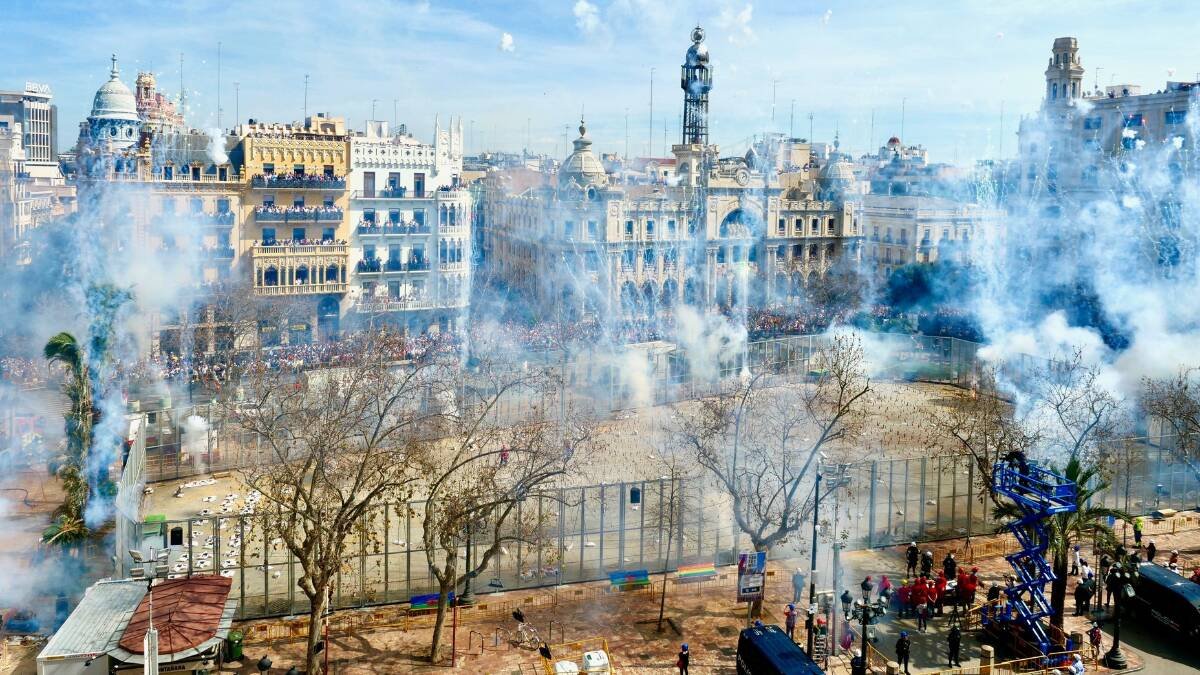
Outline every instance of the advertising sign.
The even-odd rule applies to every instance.
[[[738,587],[737,602],[749,602],[763,598],[766,563],[766,552],[743,552],[739,554],[738,569]]]

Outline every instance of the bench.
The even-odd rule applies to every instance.
[[[411,597],[409,603],[409,613],[429,611],[437,609],[439,597],[439,593],[416,595]],[[453,591],[448,594],[448,604],[453,605],[455,597]]]
[[[678,566],[676,577],[677,583],[687,583],[705,581],[716,577],[717,573],[714,564],[702,562]]]
[[[651,584],[647,570],[622,571],[609,572],[611,586],[613,590],[622,591],[647,587]]]

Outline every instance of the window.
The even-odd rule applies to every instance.
[[[1083,146],[1085,150],[1096,151],[1100,150],[1101,145],[1099,140],[1094,138],[1090,138],[1084,140]]]
[[[226,198],[220,198],[216,200],[216,208],[218,214],[224,214],[230,212],[230,200]]]
[[[622,261],[623,267],[628,268],[633,268],[635,263],[635,252],[631,249],[627,249],[623,251]]]
[[[696,231],[696,224],[694,220],[689,220],[688,225],[688,232],[689,236],[694,235]]]
[[[305,207],[305,199],[303,195],[295,195],[293,198],[293,207]]]
[[[726,250],[724,246],[717,248],[716,255],[716,263],[726,263]]]
[[[369,224],[374,224],[376,221],[376,213],[374,209],[367,208],[363,210],[363,221]]]
[[[819,218],[814,217],[811,221],[811,233],[815,235],[815,234],[819,234]]]
[[[676,220],[672,219],[668,220],[667,227],[667,236],[672,239],[676,237],[676,233],[677,225]]]
[[[335,239],[335,228],[327,227],[322,229],[322,241],[331,242]]]
[[[1085,118],[1083,128],[1086,130],[1097,130],[1102,128],[1102,117],[1098,116],[1093,116]]]
[[[655,249],[651,248],[645,248],[643,254],[643,261],[644,265],[649,266],[653,266],[655,263]]]
[[[399,209],[389,209],[388,216],[388,220],[390,224],[397,225],[400,223],[400,213]]]
[[[1166,125],[1175,125],[1184,123],[1186,119],[1187,110],[1171,110],[1164,113],[1164,121]]]
[[[901,229],[899,233],[900,237],[900,244],[907,244],[908,240],[907,233],[907,229]]]
[[[334,169],[333,165],[323,165],[323,172],[326,177],[334,177]]]
[[[390,172],[388,176],[388,181],[387,185],[389,190],[395,190],[400,187],[401,181],[400,174],[396,172]]]
[[[400,299],[400,281],[389,281],[387,286],[388,290],[388,297],[392,299]]]
[[[589,220],[587,223],[587,233],[588,239],[593,240],[598,239],[598,225],[597,221],[593,220]]]
[[[423,226],[425,223],[425,209],[414,209],[413,214],[414,221],[417,226]]]
[[[175,212],[175,199],[167,197],[162,200],[162,211],[164,215],[173,215]]]
[[[200,198],[192,198],[189,202],[189,209],[192,214],[198,214],[203,213],[203,200]]]
[[[264,163],[262,170],[263,174],[268,175],[272,175],[275,171],[275,167],[273,163]]]
[[[597,272],[599,267],[598,257],[595,251],[587,251],[584,256],[585,268],[590,272]]]
[[[375,182],[375,172],[365,172],[363,175],[363,196],[369,198],[374,197],[376,193],[375,192],[376,183]]]
[[[803,235],[803,218],[796,218],[794,222],[794,233],[798,236]]]
[[[786,236],[786,218],[779,218],[777,225],[777,232],[778,236]]]
[[[827,222],[827,234],[831,235],[835,233],[835,218],[830,217]]]
[[[1134,127],[1139,127],[1143,126],[1143,115],[1140,113],[1124,114],[1123,122],[1123,126],[1127,128]]]
[[[1098,169],[1094,166],[1088,166],[1083,169],[1081,179],[1084,184],[1089,185],[1096,185],[1098,178]]]
[[[305,166],[302,164],[293,164],[293,173],[299,176],[305,176]]]
[[[376,259],[376,249],[375,245],[365,245],[363,248],[363,258],[366,260],[372,260]]]
[[[563,229],[564,231],[564,237],[569,240],[574,238],[574,225],[573,221],[565,221]]]
[[[267,227],[262,228],[262,236],[264,245],[273,245],[276,240],[276,232],[275,228]]]
[[[299,227],[297,228],[293,228],[292,233],[292,239],[296,241],[303,240],[306,238],[306,232],[305,228]]]
[[[653,238],[655,233],[655,224],[653,220],[646,220],[646,234],[647,238]]]
[[[632,238],[634,231],[634,221],[632,220],[625,221],[625,226],[624,233],[626,238]]]
[[[269,208],[274,206],[274,195],[264,195],[262,199],[263,201],[263,207]]]
[[[1137,145],[1137,139],[1134,137],[1123,137],[1121,140],[1122,149],[1127,150],[1132,150],[1136,149]]]
[[[944,227],[941,233],[941,240],[946,240],[950,238],[950,236],[949,229],[945,228]]]
[[[172,180],[174,172],[174,167],[170,165],[163,166],[163,172],[164,180]]]
[[[797,259],[801,259],[803,256],[803,252],[804,248],[802,244],[794,244],[792,247],[792,254],[793,258]]]

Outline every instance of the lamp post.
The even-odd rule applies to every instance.
[[[814,652],[815,628],[815,615],[816,611],[815,598],[816,594],[815,587],[817,570],[816,566],[817,558],[817,552],[820,497],[821,473],[821,467],[819,463],[815,479],[814,494],[813,522],[811,556],[809,601],[805,625],[806,626],[807,646],[806,652],[811,659]]]
[[[852,675],[867,675],[867,635],[868,627],[876,617],[886,614],[887,605],[883,598],[879,598],[873,603],[870,598],[874,587],[870,577],[866,577],[860,585],[862,597],[858,600],[854,599],[849,590],[844,590],[840,598],[847,623],[856,618],[862,623],[862,643],[861,654],[856,660],[852,660],[851,671]]]
[[[166,577],[168,572],[168,551],[151,548],[148,560],[138,549],[129,549],[128,553],[134,564],[130,569],[130,578],[140,580],[144,579],[147,583],[148,613],[148,625],[143,642],[144,665],[143,669],[144,675],[158,675],[158,659],[159,655],[158,646],[158,634],[153,623],[153,588],[154,580],[160,576]]]
[[[1105,665],[1116,670],[1121,670],[1127,668],[1127,660],[1120,647],[1121,612],[1125,601],[1135,596],[1133,584],[1137,576],[1137,563],[1125,560],[1113,564],[1105,583],[1110,588],[1114,589],[1114,637],[1112,647],[1103,657]]]

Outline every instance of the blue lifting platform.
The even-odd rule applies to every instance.
[[[1004,618],[1025,626],[1044,654],[1049,653],[1050,641],[1040,620],[1054,613],[1044,593],[1044,586],[1057,578],[1045,558],[1049,543],[1045,520],[1052,515],[1076,511],[1077,486],[1074,482],[1031,461],[995,463],[993,474],[993,490],[1015,502],[1023,515],[1008,525],[1020,545],[1020,550],[1005,557],[1015,572],[1017,584],[1004,590],[1009,599],[1009,609]],[[996,616],[995,609],[984,606],[982,620],[983,625],[1002,617]]]

